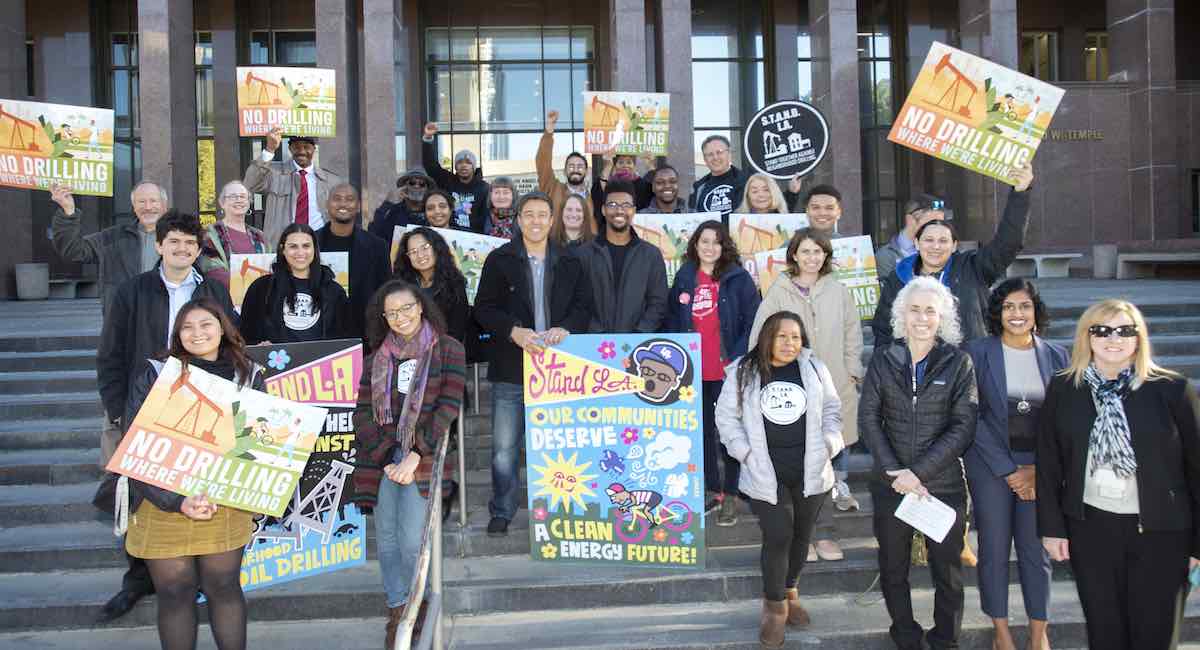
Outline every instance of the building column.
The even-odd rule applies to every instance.
[[[812,0],[810,4],[813,56],[813,103],[824,115],[830,127],[830,143],[825,159],[805,182],[806,188],[821,183],[833,184],[841,193],[843,212],[838,232],[848,235],[863,233],[862,202],[862,170],[857,39],[857,0]]]
[[[1177,139],[1178,108],[1176,102],[1175,13],[1173,0],[1108,0],[1106,5],[1110,60],[1110,78],[1114,75],[1128,83],[1130,142],[1129,172],[1131,185],[1131,205],[1141,207],[1131,216],[1133,237],[1138,240],[1156,240],[1180,237],[1190,232],[1182,201]]]
[[[395,187],[397,154],[394,134],[396,130],[396,99],[395,66],[398,48],[402,47],[403,6],[401,0],[362,0],[363,13],[362,36],[359,47],[361,90],[361,188],[364,222],[370,219],[374,209],[382,202],[391,187]]]
[[[33,229],[32,202],[34,193],[29,190],[13,188],[0,188],[0,208],[5,216],[5,245],[0,256],[0,298],[16,298],[16,289],[14,268],[16,264],[33,261]],[[28,90],[28,72],[26,64],[26,23],[25,0],[0,0],[0,97],[26,98]],[[49,194],[38,192],[38,197],[47,198]]]
[[[217,193],[225,183],[242,178],[245,170],[241,168],[238,112],[231,109],[237,106],[237,81],[236,0],[210,0],[209,5],[212,30],[213,60],[213,99],[214,103],[213,126],[216,187]]]
[[[960,49],[1013,69],[1018,69],[1019,33],[1016,8],[1017,0],[959,0]],[[963,170],[962,174],[966,205],[954,208],[963,223],[959,236],[962,240],[991,241],[1007,196],[1007,185],[984,175]],[[1038,171],[1035,163],[1035,176]]]
[[[646,18],[645,11],[645,4],[643,0],[609,0],[610,29],[609,36],[609,57],[611,76],[611,91],[643,92],[652,87],[647,80]],[[688,22],[690,33],[690,11],[689,9]],[[690,52],[690,44],[686,49]]]
[[[198,210],[197,182],[196,113],[193,2],[186,0],[138,0],[139,61],[139,103],[141,126],[142,179],[158,183],[169,191],[172,207],[195,214]]]
[[[350,8],[353,3],[348,0],[315,0],[315,15],[317,58],[317,68],[336,70],[336,111],[338,116],[335,137],[319,139],[318,165],[322,168],[334,172],[349,182],[357,184],[360,177],[358,167],[351,162],[357,159],[357,78],[355,60],[351,47],[353,14]]]
[[[670,125],[667,161],[679,172],[680,188],[689,188],[694,179],[695,157],[692,134],[694,122],[693,99],[693,84],[691,58],[691,0],[659,0],[656,30],[656,57],[659,67],[657,76],[660,81],[660,91],[670,93]]]
[[[774,101],[799,98],[799,70],[797,40],[800,28],[798,3],[794,0],[772,0],[771,10],[774,45],[772,56],[774,73]]]

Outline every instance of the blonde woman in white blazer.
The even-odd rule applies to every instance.
[[[786,625],[803,626],[809,622],[809,615],[799,603],[797,581],[807,557],[808,543],[820,511],[835,481],[830,459],[843,449],[841,405],[830,370],[808,350],[803,322],[794,312],[778,312],[765,320],[753,349],[725,369],[727,377],[714,412],[720,438],[731,456],[742,464],[738,489],[748,497],[762,532],[761,560],[764,596],[760,640],[765,647],[778,648],[784,644]]]

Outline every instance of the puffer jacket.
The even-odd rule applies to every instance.
[[[927,357],[927,366],[922,382],[913,389],[914,379],[911,355],[906,343],[894,343],[878,348],[872,359],[864,382],[859,408],[859,430],[874,459],[873,481],[889,486],[893,479],[885,472],[909,468],[932,494],[959,495],[966,489],[960,458],[974,440],[978,414],[978,395],[973,363],[967,353],[939,339]]]

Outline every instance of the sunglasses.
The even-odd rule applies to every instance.
[[[1136,325],[1124,325],[1116,327],[1112,327],[1104,325],[1094,325],[1088,328],[1090,336],[1101,338],[1108,338],[1114,333],[1123,338],[1127,338],[1136,337],[1138,330]]]

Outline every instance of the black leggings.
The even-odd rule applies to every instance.
[[[218,650],[246,650],[246,603],[240,583],[240,567],[244,548],[238,548],[224,553],[153,560],[147,561],[157,594],[157,624],[162,650],[195,650],[197,637],[196,597],[199,590],[206,596],[211,630]]]
[[[785,486],[781,482],[778,486],[776,506],[754,498],[750,499],[750,507],[757,517],[762,534],[761,565],[765,600],[777,601],[786,600],[786,589],[795,587],[807,557],[807,551],[815,524],[828,492],[805,497],[802,485]]]

